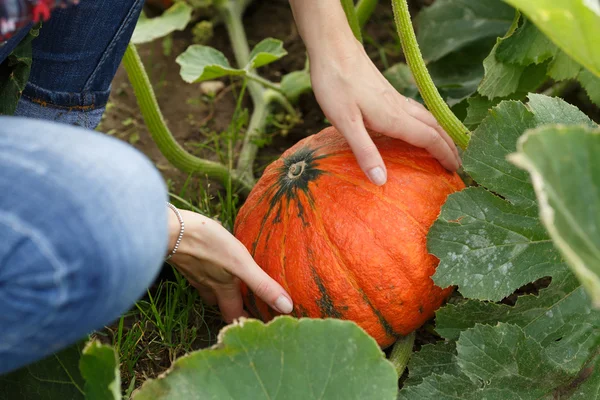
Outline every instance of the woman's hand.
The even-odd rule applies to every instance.
[[[284,314],[291,313],[293,306],[290,297],[280,285],[270,277],[256,264],[244,245],[217,222],[211,219],[190,211],[180,210],[185,226],[183,238],[176,253],[171,260],[176,267],[198,291],[203,300],[210,304],[218,304],[224,319],[229,323],[241,316],[245,316],[240,288],[240,280],[244,281],[254,293],[273,308]],[[173,248],[180,231],[180,224],[174,212],[169,209],[169,226],[170,238],[169,249]]]
[[[349,26],[339,0],[290,0],[301,35],[307,47],[310,59],[312,84],[315,95],[327,118],[346,138],[362,169],[374,184],[383,185],[387,178],[386,169],[381,155],[367,132],[368,128],[391,137],[401,139],[415,146],[427,149],[448,170],[455,171],[461,163],[455,144],[429,111],[422,105],[399,94],[374,65],[359,42],[355,39]]]

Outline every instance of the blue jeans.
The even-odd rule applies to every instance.
[[[49,21],[43,23],[39,37],[33,41],[33,61],[30,77],[16,111],[16,115],[50,120],[72,124],[94,129],[100,121],[110,94],[110,86],[133,32],[145,0],[82,0],[78,6],[62,9],[55,9]],[[27,33],[28,29],[23,29],[0,48],[0,63],[5,59]]]
[[[167,193],[163,179],[147,158],[127,144],[91,130],[99,121],[109,94],[110,84],[130,37],[142,4],[142,0],[85,0],[76,8],[58,11],[43,28],[40,37],[34,41],[34,57],[32,74],[17,111],[18,117],[0,117],[0,374],[6,373],[54,353],[113,321],[130,308],[157,276],[167,249]],[[0,57],[16,44],[10,41],[0,49]]]

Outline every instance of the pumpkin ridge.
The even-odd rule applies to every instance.
[[[285,290],[289,293],[289,285],[287,281],[286,271],[285,256],[286,245],[287,231],[289,224],[289,204],[291,200],[287,199],[287,203],[285,209],[285,211],[283,216],[282,241],[280,255],[280,259],[282,271],[282,284]]]
[[[371,302],[366,293],[362,290],[354,273],[348,266],[347,263],[341,255],[339,247],[335,245],[331,239],[326,229],[323,220],[316,206],[314,209],[314,215],[318,226],[317,228],[324,236],[325,241],[335,256],[338,261],[338,265],[339,265],[354,289],[359,293],[367,305],[368,305],[383,327],[387,334],[393,337],[397,337],[399,334],[395,332],[389,322],[385,318],[375,307]]]
[[[324,284],[322,280],[318,274],[314,265],[314,257],[313,253],[311,249],[307,247],[307,260],[309,264],[312,276],[319,291],[321,295],[321,298],[316,300],[316,303],[323,317],[329,317],[341,319],[343,318],[343,314],[336,308],[331,297]]]
[[[369,190],[361,181],[355,181],[345,178],[339,174],[328,171],[328,174],[337,178],[343,181],[351,184],[371,194],[376,196],[379,200],[383,201],[388,204],[392,205],[398,209],[412,221],[413,221],[418,229],[425,233],[428,231],[416,218],[405,209],[399,205],[386,199],[385,197],[380,195],[377,191]]]
[[[431,156],[425,155],[412,155],[409,157],[397,157],[385,156],[384,162],[388,163],[389,162],[397,165],[409,167],[413,169],[442,179],[445,184],[454,191],[458,188],[453,184],[453,182],[445,175],[440,174],[433,170],[427,169],[419,166],[413,159],[416,158],[427,159],[431,159]],[[354,159],[356,157],[351,153],[344,153],[338,155]]]

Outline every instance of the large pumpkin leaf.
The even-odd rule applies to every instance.
[[[548,75],[554,79],[554,80],[559,81],[576,78],[581,70],[581,66],[564,52],[559,51],[554,58],[549,64]]]
[[[403,388],[399,395],[401,399],[498,399],[536,400],[549,395],[558,387],[568,382],[574,376],[561,369],[536,340],[527,336],[521,328],[515,325],[501,323],[495,326],[478,325],[462,333],[456,345],[457,350],[456,361],[463,374],[432,374],[424,378],[420,384]]]
[[[526,59],[542,59],[546,50],[544,46],[532,46],[530,45],[540,38],[534,34],[535,28],[524,31],[525,24],[519,27],[521,16],[517,13],[509,30],[503,37],[497,39],[496,44],[484,62],[485,75],[478,89],[480,94],[491,99],[509,96],[516,92],[525,93],[534,91],[546,80],[547,64],[525,63]],[[520,62],[516,63],[506,62],[498,55],[498,51],[506,55],[516,56]]]
[[[558,48],[528,20],[524,19],[523,23],[512,35],[501,41],[497,49],[496,56],[498,60],[505,63],[525,65],[538,64],[549,59],[554,57],[558,53]]]
[[[479,84],[484,75],[482,63],[493,46],[493,40],[484,39],[454,52],[428,65],[428,69],[433,81],[442,97],[449,106],[453,107],[469,97],[476,92]],[[384,71],[384,75],[395,88],[406,96],[416,99],[421,100],[419,92],[409,67],[404,63],[398,63]]]
[[[415,385],[420,383],[424,378],[433,374],[441,375],[445,374],[461,376],[460,368],[456,361],[456,344],[453,342],[438,342],[438,343],[425,345],[417,352],[413,353],[407,366],[409,373],[409,377],[404,383],[404,385]]]
[[[537,27],[567,54],[596,75],[600,77],[600,48],[597,44],[597,40],[600,36],[600,3],[596,0],[503,0],[522,11]]]
[[[84,380],[81,375],[78,366],[81,355],[82,344],[78,344],[49,357],[7,375],[0,375],[0,400],[58,400],[84,400]]]
[[[473,133],[469,146],[463,156],[464,168],[482,187],[468,189],[450,196],[442,209],[440,216],[429,232],[428,239],[429,251],[441,260],[433,277],[437,285],[444,287],[456,285],[464,296],[477,299],[498,301],[512,293],[518,288],[541,277],[554,275],[564,269],[563,261],[539,219],[535,195],[527,173],[507,160],[508,154],[515,152],[517,139],[527,130],[541,125],[554,123],[594,125],[585,114],[560,99],[531,94],[528,106],[512,101],[506,101],[494,108],[483,122]]]
[[[548,126],[526,133],[518,143],[518,152],[511,157],[512,161],[526,170],[531,174],[540,207],[541,218],[554,241],[583,285],[587,290],[596,306],[600,308],[600,164],[597,159],[600,152],[600,128],[592,129],[582,126]]]
[[[121,400],[121,384],[118,357],[116,351],[111,347],[100,343],[96,341],[91,341],[86,346],[83,351],[79,364],[80,371],[86,382],[84,388],[86,400]]]
[[[146,43],[165,36],[177,30],[181,31],[187,26],[191,19],[193,9],[185,2],[176,2],[160,16],[152,18],[148,18],[142,13],[137,23],[133,34],[131,40],[135,44]]]
[[[593,361],[588,365],[583,375],[583,381],[578,384],[574,389],[570,398],[572,400],[583,400],[596,399],[600,398],[600,350]]]
[[[600,77],[594,75],[590,72],[588,70],[582,69],[578,76],[578,79],[591,101],[600,107]]]
[[[513,19],[514,9],[499,0],[481,0],[477,1],[461,0],[438,0],[431,6],[423,10],[414,20],[417,27],[417,38],[422,54],[426,61],[435,61],[446,55],[484,38],[491,38],[502,35],[507,31]]]
[[[161,378],[145,382],[134,400],[189,399],[304,399],[342,399],[379,400],[394,399],[397,391],[397,377],[394,367],[386,359],[374,340],[354,323],[340,320],[298,319],[287,317],[279,317],[267,325],[255,320],[243,320],[224,329],[219,336],[219,344],[213,349],[198,351],[175,361],[171,369]]]
[[[574,275],[566,270],[562,273],[555,274],[549,287],[540,291],[539,295],[520,296],[514,306],[469,300],[458,304],[444,306],[436,313],[436,331],[445,338],[454,340],[458,339],[461,332],[479,324],[494,325],[502,321],[520,326],[526,334],[548,348],[553,358],[562,364],[564,368],[574,372],[579,370],[600,342],[600,312],[591,310],[589,298]]]

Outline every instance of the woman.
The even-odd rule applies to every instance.
[[[180,211],[167,204],[167,192],[161,176],[147,158],[123,142],[92,131],[99,123],[109,96],[112,81],[143,6],[143,0],[81,0],[77,6],[54,8],[75,1],[39,0],[4,0],[2,10],[13,14],[0,15],[3,36],[14,35],[0,46],[1,62],[27,34],[31,19],[52,15],[33,42],[33,68],[14,117],[0,117],[0,349],[0,375],[35,361],[71,344],[89,332],[113,321],[134,304],[156,277],[166,256],[190,279],[205,301],[218,305],[226,322],[245,314],[239,287],[240,279],[273,308],[284,314],[293,311],[293,301],[280,285],[263,272],[240,242],[213,220],[188,211]],[[310,56],[313,90],[327,118],[344,134],[366,176],[376,185],[385,185],[387,168],[367,132],[366,127],[428,149],[448,170],[456,170],[461,163],[453,142],[424,107],[399,95],[379,72],[351,33],[339,0],[290,0],[294,16]]]

